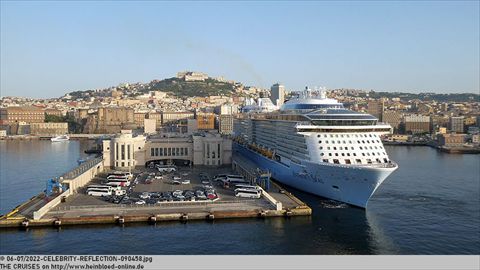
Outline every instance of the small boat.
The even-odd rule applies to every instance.
[[[53,138],[51,138],[52,143],[53,142],[58,142],[67,141],[69,140],[69,136],[67,135],[59,135],[61,136],[57,136]]]

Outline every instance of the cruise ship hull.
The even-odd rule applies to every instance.
[[[305,192],[353,205],[362,208],[366,208],[369,199],[384,180],[394,171],[398,168],[395,164],[388,167],[360,166],[329,164],[315,163],[304,161],[300,164],[286,161],[280,162],[266,157],[238,143],[233,144],[234,155],[241,155],[257,164],[260,169],[271,171],[272,178],[286,185],[296,188]]]

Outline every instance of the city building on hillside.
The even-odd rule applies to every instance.
[[[146,117],[147,112],[134,112],[134,121],[137,127],[139,128],[144,127],[144,121]]]
[[[32,106],[26,106],[24,107],[14,107],[0,108],[0,125],[6,125],[20,122],[31,123],[39,123],[44,122],[45,118],[45,111],[40,108]]]
[[[463,133],[464,131],[464,117],[462,116],[455,117],[451,116],[449,122],[449,127],[450,131],[459,133]]]
[[[115,108],[104,108],[99,108],[97,112],[88,116],[87,121],[84,127],[84,132],[87,133],[106,134],[119,133],[123,129],[131,129],[135,128],[134,114],[134,110],[130,108],[121,107]]]
[[[64,122],[48,122],[46,123],[31,123],[30,126],[30,133],[31,135],[44,136],[52,136],[63,135],[68,133],[68,123]]]
[[[64,115],[63,114],[61,110],[49,108],[47,109],[45,109],[45,114],[48,115],[52,115],[60,117]]]
[[[444,146],[451,147],[458,146],[462,146],[465,142],[466,135],[464,134],[438,134],[437,138],[439,147],[440,146]]]
[[[198,126],[197,119],[187,119],[187,133],[190,134],[196,133],[198,130]]]
[[[196,72],[186,71],[184,72],[178,72],[177,74],[177,78],[182,79],[185,81],[205,81],[207,78],[208,80],[208,75],[204,73],[200,72]]]
[[[233,131],[233,120],[234,116],[232,115],[219,115],[218,118],[218,130],[220,134],[225,135],[231,135]]]
[[[382,119],[384,108],[384,100],[382,99],[378,100],[376,100],[368,101],[367,108],[367,113],[368,113],[376,117],[380,121],[385,121]]]
[[[271,86],[271,93],[270,98],[273,104],[277,106],[277,107],[281,107],[283,104],[285,100],[285,87],[282,85],[278,83],[277,83]]]
[[[238,106],[234,104],[222,104],[222,105],[215,107],[215,108],[214,112],[219,115],[230,115],[238,113]]]
[[[154,119],[144,119],[144,126],[143,124],[144,129],[144,133],[149,134],[157,133],[156,132],[156,120]]]
[[[215,115],[212,113],[197,113],[197,118],[196,116],[198,126],[198,130],[211,130],[215,129]]]
[[[382,114],[382,118],[381,116],[382,121],[391,125],[394,133],[398,133],[400,125],[402,121],[403,114],[401,112],[393,111],[383,111]]]
[[[405,127],[405,131],[408,133],[414,134],[425,133],[430,133],[431,129],[431,120],[430,116],[416,115],[407,115],[404,117]]]
[[[231,164],[232,148],[232,140],[223,137],[219,134],[201,133],[192,135],[166,134],[162,134],[148,137],[142,136],[133,136],[131,131],[124,130],[112,140],[103,140],[103,150],[104,166],[117,169],[122,169],[126,170],[135,168],[137,166],[147,166],[153,162],[159,164],[194,165],[217,166]]]

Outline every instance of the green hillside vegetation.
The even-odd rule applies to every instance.
[[[230,96],[236,87],[232,84],[224,82],[220,82],[212,79],[208,79],[203,82],[186,82],[180,79],[176,78],[170,78],[164,80],[155,82],[151,82],[149,89],[145,89],[144,91],[158,90],[159,91],[168,92],[180,97],[186,96],[191,97],[196,96],[200,97],[204,97],[214,95],[223,95]]]

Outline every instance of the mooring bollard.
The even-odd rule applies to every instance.
[[[54,221],[54,226],[58,227],[61,226],[61,220],[57,219]]]
[[[21,227],[27,228],[29,225],[29,220],[25,219],[26,220],[23,220],[21,224],[23,226]]]
[[[122,216],[120,217],[119,217],[117,221],[119,225],[120,224],[124,224],[125,222],[125,220],[123,216]]]

